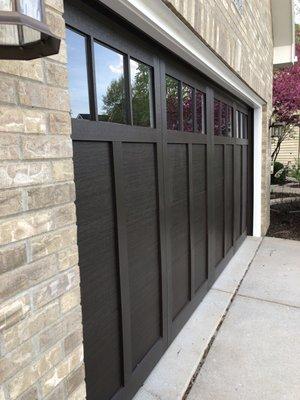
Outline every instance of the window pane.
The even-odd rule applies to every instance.
[[[243,138],[243,113],[239,112],[239,138]]]
[[[243,137],[246,139],[248,139],[248,119],[247,115],[244,115],[244,130]]]
[[[193,88],[186,84],[182,84],[182,97],[183,117],[183,130],[189,132],[193,132]]]
[[[221,133],[221,105],[220,101],[216,100],[214,100],[214,134],[216,135],[220,135]]]
[[[196,130],[204,134],[205,132],[205,113],[204,100],[205,94],[198,90],[196,90],[196,121],[197,127],[196,125]]]
[[[236,137],[239,138],[240,136],[240,131],[239,116],[239,111],[236,111],[235,116],[236,133]]]
[[[221,102],[221,135],[226,136],[227,134],[227,105],[225,103]]]
[[[24,14],[40,21],[41,21],[42,15],[41,0],[20,0],[20,12]]]
[[[233,112],[233,108],[229,106],[227,106],[227,136],[231,137],[233,136],[232,127]]]
[[[131,89],[132,93],[132,105],[133,121],[133,125],[150,127],[154,127],[153,108],[153,98],[152,75],[152,68],[140,62],[131,59],[130,62]]]
[[[69,91],[70,95],[71,114],[72,118],[86,119],[90,119],[89,97],[88,90],[87,70],[86,59],[86,41],[85,37],[67,28],[67,36],[68,66]]]
[[[179,128],[179,81],[171,77],[166,75],[166,97],[167,119],[167,129],[176,130],[180,129]]]
[[[124,56],[121,54],[103,45],[96,43],[94,45],[95,63],[96,85],[98,108],[98,117],[99,121],[103,121],[119,123],[126,123],[125,112],[125,97],[124,74]]]

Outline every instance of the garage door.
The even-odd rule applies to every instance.
[[[142,383],[189,317],[242,241],[250,227],[251,157],[251,109],[218,87],[192,68],[105,10],[90,8],[77,0],[65,4],[72,120],[79,248],[87,393],[88,400],[131,399]]]

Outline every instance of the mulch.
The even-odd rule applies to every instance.
[[[271,205],[270,227],[267,233],[267,236],[275,237],[279,238],[295,240],[300,240],[300,201],[298,200],[288,203],[282,203]]]

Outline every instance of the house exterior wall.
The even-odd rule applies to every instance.
[[[60,55],[28,62],[10,61],[0,61],[0,214],[0,400],[69,399],[85,399],[81,315],[78,260],[75,217],[71,132],[66,65],[66,50],[63,40]],[[47,20],[53,32],[61,37],[65,35],[62,0],[46,0]]]
[[[29,62],[0,61],[0,279],[0,400],[79,400],[85,398],[81,315],[76,227],[75,199],[67,75],[67,62],[63,14],[63,0],[46,0],[47,19],[52,31],[63,38],[59,55]],[[268,208],[269,190],[269,156],[268,117],[270,109],[272,73],[272,49],[269,2],[254,0],[245,3],[244,15],[240,16],[230,0],[209,0],[178,1],[166,2],[245,82],[267,101],[263,116],[263,152],[262,185],[263,233],[267,229],[269,218]]]
[[[234,0],[161,0],[185,23],[244,81],[266,102],[263,112],[262,170],[262,234],[266,233],[269,223],[269,196],[270,174],[270,159],[269,118],[271,114],[272,102],[273,54],[271,9],[269,0],[253,0],[236,3],[243,3],[243,11],[239,12]]]
[[[296,126],[293,137],[287,139],[282,143],[279,154],[278,153],[277,161],[282,163],[285,165],[293,165],[300,161],[300,133],[299,135],[300,128]]]

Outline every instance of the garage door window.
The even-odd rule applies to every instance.
[[[193,88],[187,84],[183,84],[182,87],[182,97],[183,117],[183,130],[187,132],[193,132],[194,129],[193,124]]]
[[[199,90],[196,90],[196,130],[201,133],[204,134],[205,132],[205,94]]]
[[[174,130],[179,130],[179,81],[167,75],[166,78],[166,97],[167,119],[167,129]]]
[[[132,103],[132,109],[133,125],[149,127],[154,127],[153,97],[153,72],[152,67],[138,61],[131,59],[130,62],[131,91]]]
[[[98,111],[98,120],[103,121],[119,123],[125,123],[125,98],[124,75],[124,56],[118,52],[98,43],[94,43],[95,70]]]
[[[79,119],[90,119],[89,93],[88,90],[87,67],[86,58],[86,37],[68,28],[66,34],[68,53],[68,67],[69,85],[70,97],[71,117]]]
[[[232,119],[233,111],[232,107],[225,103],[216,99],[214,101],[214,134],[217,136],[224,136],[231,137],[233,136],[232,123]]]

